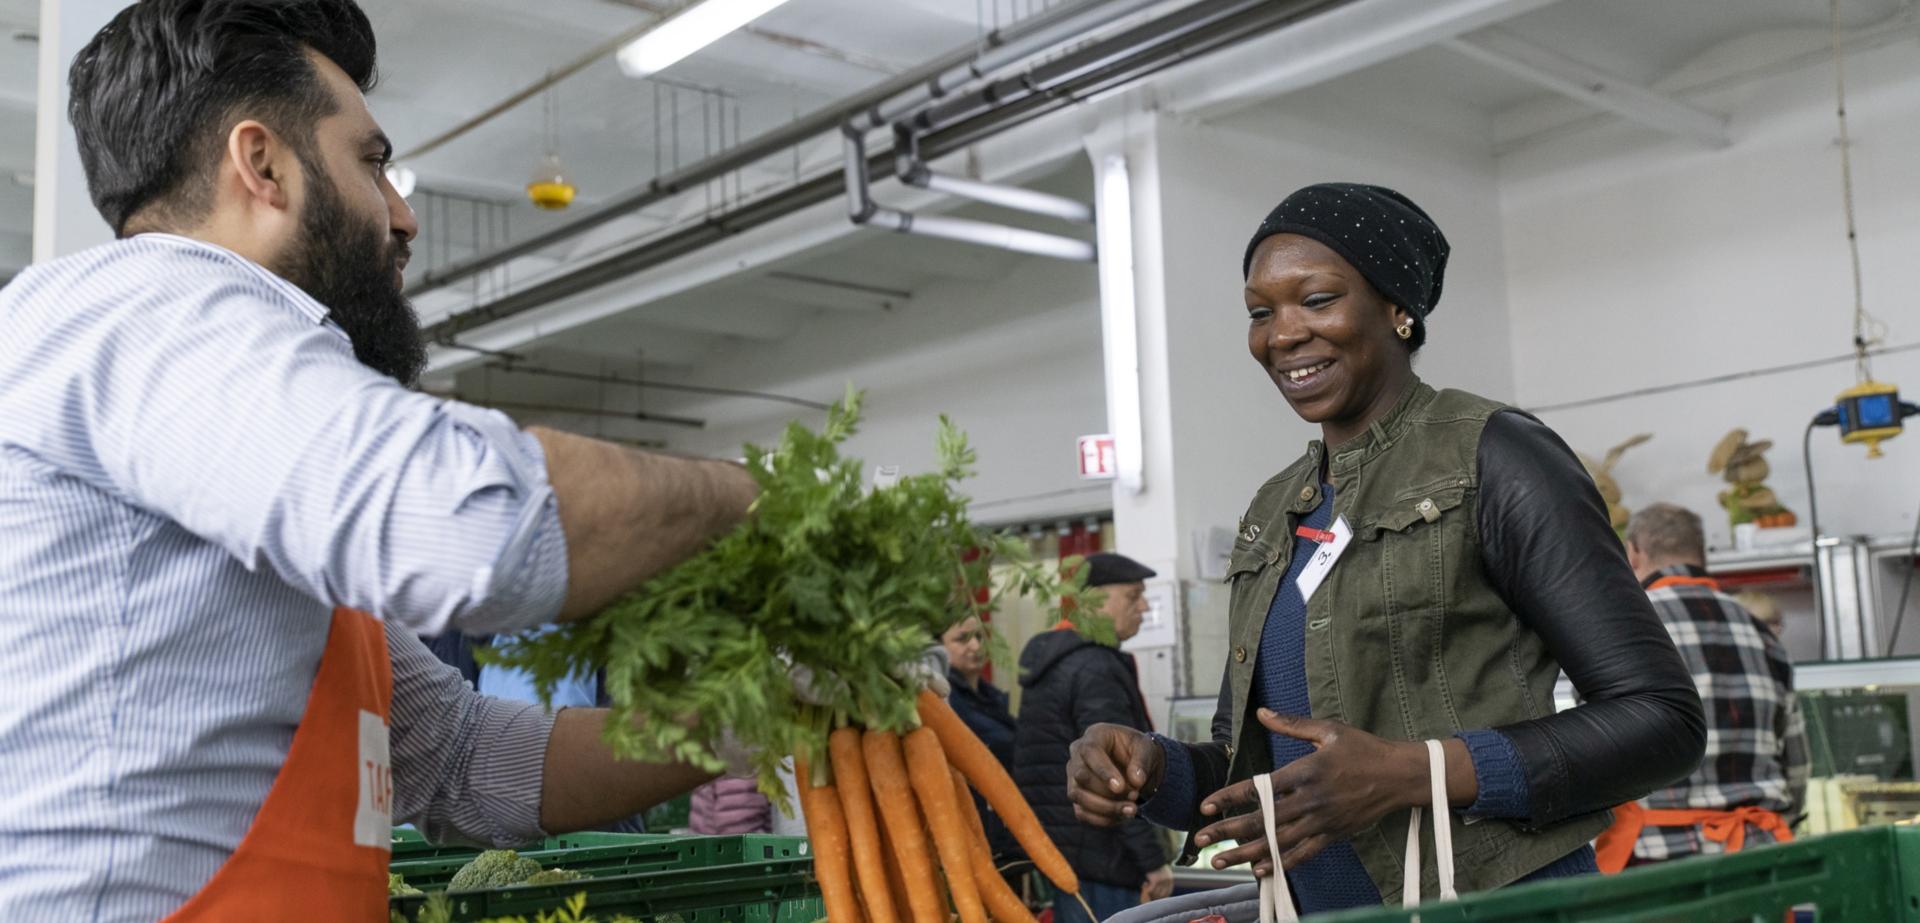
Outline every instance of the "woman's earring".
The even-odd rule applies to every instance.
[[[1394,329],[1398,337],[1403,340],[1410,340],[1413,334],[1413,326],[1412,321],[1406,321]]]

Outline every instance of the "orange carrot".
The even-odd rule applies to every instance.
[[[893,860],[896,855],[884,823],[880,827],[880,842],[882,854],[888,860],[884,863],[889,894],[898,913],[911,913],[911,904],[902,874],[900,862]]]
[[[833,786],[813,787],[806,758],[795,754],[796,778],[810,846],[814,861],[815,878],[819,883],[829,920],[860,921],[859,905],[854,897],[851,877],[849,835],[838,796]]]
[[[1059,890],[1071,894],[1079,894],[1077,876],[1065,858],[1048,837],[1037,817],[1001,764],[944,700],[924,689],[918,696],[918,710],[923,724],[935,731],[950,763],[960,771],[1002,819],[1031,860]]]
[[[829,737],[830,756],[841,805],[847,821],[853,850],[854,867],[862,893],[866,896],[865,910],[871,923],[899,923],[887,884],[886,861],[881,852],[881,842],[870,785],[862,752],[861,731],[848,727],[834,730]]]
[[[1035,918],[996,867],[985,833],[984,827],[964,777],[958,770],[950,768],[954,789],[969,830],[969,850],[974,874],[982,899],[995,923],[1035,923]]]
[[[968,843],[969,834],[954,798],[950,769],[936,734],[929,728],[921,727],[903,736],[903,744],[910,780],[925,816],[950,889],[953,905],[964,923],[987,923],[987,917],[974,876]]]
[[[914,923],[948,923],[946,909],[938,897],[938,887],[904,757],[899,735],[871,729],[863,733],[862,746],[871,786],[902,874]]]

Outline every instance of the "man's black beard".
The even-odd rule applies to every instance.
[[[367,231],[347,209],[334,184],[317,165],[304,165],[310,195],[301,215],[302,240],[298,249],[284,260],[280,274],[317,300],[349,337],[357,359],[366,366],[411,388],[426,366],[427,349],[420,332],[417,314],[398,286],[394,269],[405,245],[380,228]]]

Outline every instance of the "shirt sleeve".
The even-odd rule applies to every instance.
[[[1632,572],[1597,489],[1571,450],[1545,425],[1525,414],[1508,410],[1494,415],[1485,426],[1477,454],[1479,489],[1477,524],[1486,576],[1518,618],[1540,638],[1585,701],[1578,707],[1546,717],[1497,728],[1514,747],[1526,772],[1531,806],[1522,823],[1534,828],[1634,800],[1689,774],[1698,766],[1706,744],[1706,725],[1698,691],[1670,636]]]
[[[1161,747],[1163,755],[1163,771],[1160,786],[1140,804],[1140,815],[1160,826],[1190,832],[1198,827],[1200,818],[1198,807],[1200,796],[1193,759],[1184,743],[1157,733],[1148,736]]]
[[[390,746],[394,787],[394,823],[414,823],[430,841],[508,847],[539,840],[546,835],[539,825],[546,751],[554,720],[537,704],[503,700],[474,692],[455,669],[438,661],[417,638],[389,624],[386,633],[393,678]]]
[[[1530,793],[1524,768],[1517,750],[1505,735],[1493,730],[1466,731],[1457,735],[1466,745],[1474,768],[1478,790],[1476,801],[1464,811],[1469,817],[1506,818],[1527,818],[1530,814]]]
[[[32,367],[3,376],[17,403],[40,404],[58,425],[39,441],[52,463],[219,546],[250,569],[267,569],[321,602],[357,608],[426,635],[457,627],[473,635],[528,627],[554,618],[565,594],[567,554],[540,444],[503,415],[411,391],[359,364],[339,330],[315,321],[274,284],[234,266],[168,265],[174,271],[132,289],[126,300],[87,302],[46,325],[29,354]]]

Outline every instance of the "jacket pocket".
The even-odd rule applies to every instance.
[[[1355,532],[1363,558],[1380,580],[1378,610],[1386,615],[1423,609],[1447,609],[1474,562],[1466,560],[1474,547],[1467,487],[1456,485],[1437,490],[1410,492],[1364,520]]]

